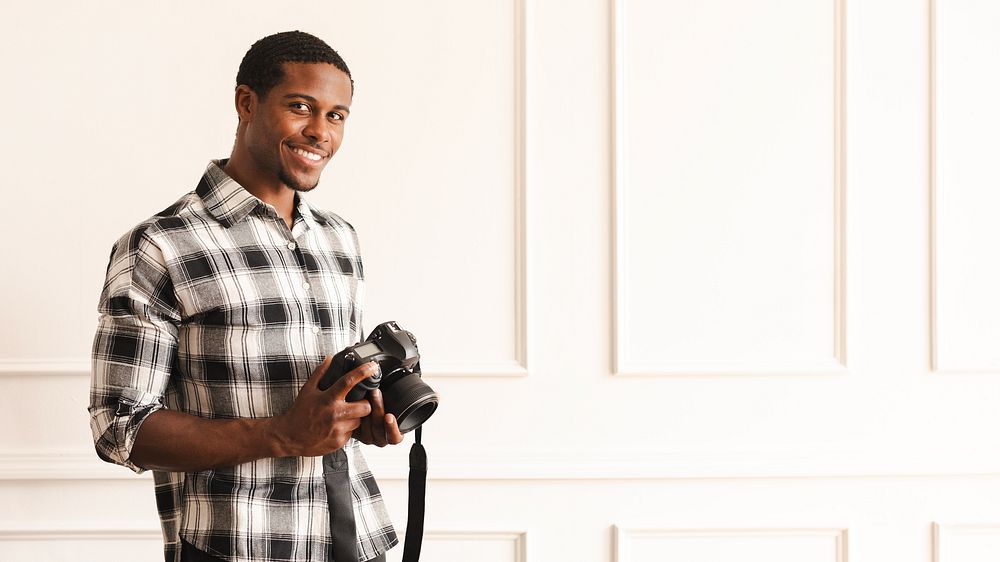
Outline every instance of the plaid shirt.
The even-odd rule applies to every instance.
[[[129,458],[140,424],[152,413],[164,407],[207,418],[257,418],[278,415],[288,410],[302,385],[323,358],[363,339],[361,314],[365,286],[355,230],[339,216],[311,208],[300,196],[291,232],[272,206],[262,202],[225,174],[223,161],[211,161],[196,190],[125,234],[113,248],[99,305],[100,318],[93,346],[93,369],[89,412],[97,453],[102,459],[142,472]],[[179,560],[179,537],[205,552],[230,561],[324,561],[332,559],[327,498],[321,457],[265,458],[232,467],[188,473],[154,472],[155,494],[164,537],[166,561]],[[353,494],[359,560],[371,559],[398,543],[377,486],[355,439],[345,447]]]

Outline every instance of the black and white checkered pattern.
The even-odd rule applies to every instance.
[[[129,458],[140,423],[151,413],[165,407],[208,418],[265,417],[285,413],[312,371],[325,357],[363,339],[361,315],[365,281],[355,232],[350,224],[334,214],[313,209],[300,196],[291,232],[276,211],[224,174],[225,160],[210,163],[196,190],[127,233],[114,245],[99,306],[101,314],[94,342],[90,413],[97,452],[102,459],[142,472]],[[232,561],[330,561],[329,517],[321,458],[265,458],[228,468],[188,473],[154,472],[156,499],[165,538],[166,560],[179,560],[179,536],[207,553]],[[359,560],[371,559],[398,543],[380,493],[356,440],[345,447],[353,489]]]

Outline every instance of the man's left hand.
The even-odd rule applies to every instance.
[[[374,389],[368,393],[368,400],[372,406],[371,414],[361,419],[361,424],[353,433],[353,437],[363,443],[375,445],[379,447],[398,444],[403,441],[403,437],[399,430],[395,416],[385,412],[382,394],[380,389]]]

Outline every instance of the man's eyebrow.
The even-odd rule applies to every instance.
[[[316,98],[313,97],[306,94],[298,93],[290,93],[283,96],[284,99],[295,98],[302,98],[311,103],[316,104],[317,102]],[[346,112],[346,113],[350,113],[350,109],[348,106],[340,105],[339,104],[334,106],[335,109]]]

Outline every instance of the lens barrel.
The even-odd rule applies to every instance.
[[[415,429],[425,422],[434,412],[438,408],[439,399],[435,392],[417,375],[410,373],[395,377],[383,377],[382,392],[386,411],[394,415],[401,433],[406,433]]]

